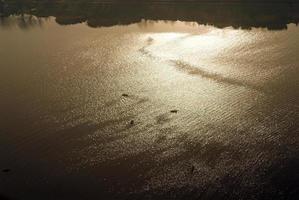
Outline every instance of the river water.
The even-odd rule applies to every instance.
[[[122,25],[94,28],[83,22],[69,25],[58,24],[54,17],[16,16],[6,17],[0,28],[0,107],[1,111],[0,144],[0,194],[13,199],[158,199],[243,199],[294,199],[298,196],[299,134],[299,27],[291,22],[282,30],[270,30],[264,27],[247,29],[228,27],[224,28],[195,22],[148,20]]]

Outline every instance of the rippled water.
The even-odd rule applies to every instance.
[[[265,28],[242,29],[222,28],[190,22],[148,20],[125,26],[120,25],[102,28],[90,28],[83,23],[64,26],[58,25],[53,17],[39,20],[40,26],[32,26],[22,29],[17,16],[9,18],[9,26],[0,27],[0,99],[1,118],[0,137],[0,167],[12,169],[10,173],[0,173],[0,194],[17,199],[47,198],[52,199],[93,199],[97,197],[122,199],[126,198],[217,199],[229,198],[262,199],[284,198],[294,199],[298,196],[299,116],[299,27],[290,23],[285,30],[271,31]]]

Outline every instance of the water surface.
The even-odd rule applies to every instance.
[[[15,14],[1,18],[0,35],[0,121],[0,169],[10,168],[10,172],[0,172],[0,193],[12,199],[158,199],[298,199],[299,133],[299,80],[298,76],[299,30],[297,18],[283,7],[281,12],[264,16],[264,23],[244,20],[234,21],[224,19],[222,25],[209,14],[204,24],[193,18],[186,20],[183,15],[177,21],[161,15],[156,19],[141,17],[135,22],[130,18],[127,22],[107,20],[106,25],[102,23],[106,18],[84,18],[84,13],[76,17],[84,19],[78,22],[61,24],[61,18],[55,12],[41,16],[40,9],[28,7],[32,10],[21,14],[14,6]],[[274,22],[270,16],[284,15],[290,16]],[[121,13],[119,19],[124,19]]]

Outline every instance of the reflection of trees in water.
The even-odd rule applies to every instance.
[[[138,27],[145,28],[153,27],[156,24],[160,22],[163,22],[164,24],[175,25],[176,21],[166,20],[154,20],[140,19],[142,20],[138,23],[137,24]]]
[[[142,19],[137,25],[142,28],[152,27],[155,23],[155,21]]]
[[[150,26],[154,20],[166,20],[167,23],[173,23],[178,20],[189,23],[196,22],[196,24],[209,24],[221,28],[229,26],[237,28],[249,29],[253,27],[262,27],[275,30],[286,29],[289,23],[299,23],[299,4],[295,1],[275,0],[276,4],[267,0],[258,1],[260,3],[251,3],[247,1],[243,3],[190,3],[168,4],[174,0],[169,1],[162,0],[163,4],[161,3],[149,4],[151,3],[125,4],[124,1],[106,1],[100,0],[96,1],[84,0],[63,0],[58,3],[54,3],[50,1],[15,0],[15,3],[4,4],[0,4],[0,11],[2,16],[17,15],[27,14],[42,17],[55,16],[58,24],[74,24],[84,22],[91,27],[97,27],[119,25],[126,25],[139,22],[139,26]],[[36,24],[28,19],[23,20],[23,26]],[[261,3],[262,1],[268,3]]]
[[[152,27],[156,24],[160,22],[163,22],[163,24],[174,25],[178,22],[177,21],[165,20],[148,20],[142,19],[138,24],[137,22],[137,26],[143,28],[147,28]],[[200,25],[196,22],[183,22],[185,25],[193,27],[198,26]]]
[[[43,24],[46,19],[45,19],[31,15],[23,14],[21,15],[16,16],[4,17],[0,18],[0,26],[4,28],[18,27],[25,30],[34,27],[42,27]]]

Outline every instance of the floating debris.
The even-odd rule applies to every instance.
[[[130,125],[134,125],[135,121],[134,123],[134,120],[131,120],[130,123]]]
[[[121,95],[124,97],[129,97],[129,95],[125,93]]]
[[[11,171],[10,169],[3,169],[2,172],[7,173]]]
[[[191,171],[190,171],[192,175],[194,172],[195,168],[196,167],[192,165],[191,167]]]
[[[148,43],[151,43],[155,40],[151,37],[149,37],[147,40]]]
[[[178,113],[178,110],[173,110],[169,111],[172,113]]]

